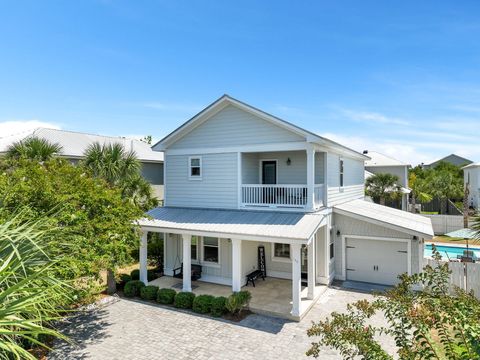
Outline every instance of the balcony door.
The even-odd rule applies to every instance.
[[[262,160],[261,165],[261,170],[262,184],[276,184],[277,182],[277,164],[276,160]]]

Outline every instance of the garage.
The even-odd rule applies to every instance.
[[[391,239],[388,240],[354,237],[345,238],[345,242],[346,280],[366,282],[385,285],[394,285],[398,283],[398,275],[409,272],[409,259],[408,241]]]

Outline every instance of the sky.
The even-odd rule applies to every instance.
[[[366,149],[378,151],[412,164],[428,163],[452,152],[480,162],[480,1],[356,1],[196,1],[93,1],[26,1],[0,1],[0,137],[41,126],[108,135],[141,137],[147,135],[160,139],[225,93],[304,128],[360,151]]]

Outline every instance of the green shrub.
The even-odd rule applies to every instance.
[[[130,275],[132,280],[139,280],[140,276],[140,271],[139,269],[135,269],[131,271]]]
[[[232,314],[233,315],[239,315],[244,308],[248,307],[248,305],[251,299],[251,293],[248,291],[239,291],[241,292],[236,292],[230,295],[227,300],[225,306],[226,310]]]
[[[214,297],[210,295],[199,295],[194,298],[192,306],[192,310],[197,313],[204,314],[210,313],[211,312],[212,304]]]
[[[157,302],[161,304],[173,304],[176,295],[176,291],[174,289],[168,288],[163,288],[158,290],[157,298]]]
[[[133,280],[126,283],[124,289],[124,295],[127,297],[132,297],[139,296],[142,288],[146,286],[144,283],[138,280]]]
[[[156,270],[152,270],[154,269],[150,270],[147,270],[147,279],[149,282],[152,281],[157,278],[156,274]]]
[[[126,274],[119,274],[118,276],[118,280],[117,285],[118,287],[123,288],[127,282],[128,282],[132,280],[130,275]]]
[[[154,300],[157,298],[158,288],[157,286],[149,285],[148,286],[142,287],[140,291],[140,297],[145,300]]]
[[[213,298],[211,306],[211,315],[217,317],[218,317],[222,316],[225,312],[225,306],[227,299],[226,297],[220,296],[221,297],[217,297]]]
[[[191,309],[192,307],[195,296],[196,295],[190,292],[180,292],[176,294],[174,301],[174,306],[178,308],[185,309]]]

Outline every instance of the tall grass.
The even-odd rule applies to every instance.
[[[28,350],[32,347],[38,346],[48,348],[47,341],[52,338],[65,338],[54,326],[56,320],[60,319],[64,314],[65,306],[70,303],[70,288],[67,283],[55,277],[55,267],[59,265],[59,259],[51,259],[45,250],[53,237],[59,235],[58,229],[50,227],[45,220],[24,220],[24,214],[20,213],[8,219],[0,225],[0,359],[36,359]]]

